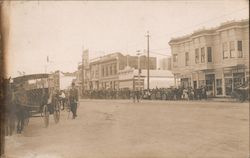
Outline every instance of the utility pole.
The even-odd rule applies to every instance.
[[[139,93],[141,90],[140,77],[141,72],[140,63],[140,55],[142,54],[138,53],[140,52],[138,49],[137,53],[138,51],[137,55],[138,57],[138,87]]]
[[[147,89],[149,92],[149,40],[150,34],[149,36],[149,31],[147,31],[147,36],[146,34],[147,40]]]
[[[82,97],[84,94],[84,87],[85,89],[84,84],[84,74],[85,76],[84,71],[84,54],[82,51],[82,68],[81,66],[82,74]],[[84,50],[83,49],[83,51],[84,51]]]

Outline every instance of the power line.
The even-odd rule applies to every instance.
[[[168,55],[169,54],[164,54],[152,51],[150,51],[150,53],[158,55],[170,57],[171,55],[170,54]]]

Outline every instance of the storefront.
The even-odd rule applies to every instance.
[[[225,90],[225,94],[226,96],[230,96],[235,88],[239,87],[240,86],[246,84],[244,83],[248,83],[247,78],[247,71],[249,74],[249,70],[248,72],[244,67],[235,66],[237,67],[234,67],[224,70],[224,74]],[[249,79],[249,76],[248,77]]]
[[[187,87],[191,87],[195,89],[205,86],[206,86],[207,90],[207,95],[211,97],[218,96],[231,96],[232,93],[234,89],[249,82],[249,70],[244,67],[234,66],[236,67],[230,67],[218,69],[212,69],[204,71],[197,71],[192,73],[192,75],[180,75],[175,77],[180,77],[180,82],[179,86],[187,88]]]

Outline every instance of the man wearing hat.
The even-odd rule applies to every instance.
[[[69,98],[71,110],[73,114],[73,118],[74,120],[77,115],[76,112],[77,114],[77,109],[78,95],[78,91],[75,86],[75,85],[74,81],[72,84],[72,88],[70,90],[69,94]]]

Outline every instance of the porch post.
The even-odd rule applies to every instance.
[[[222,95],[225,96],[226,96],[225,85],[224,71],[223,67],[222,70]]]

